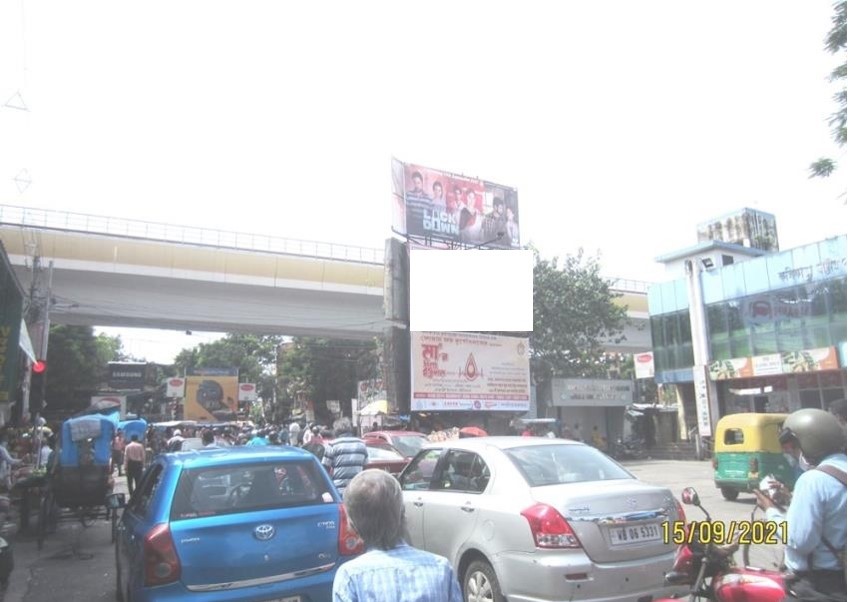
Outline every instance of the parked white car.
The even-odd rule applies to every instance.
[[[590,445],[559,439],[519,437],[483,437],[441,442],[425,445],[399,477],[403,491],[409,544],[446,557],[456,569],[466,601],[529,602],[572,600],[607,602],[648,600],[674,592],[664,585],[664,576],[672,567],[675,547],[664,542],[663,522],[685,520],[682,508],[669,489],[640,482],[631,473]]]

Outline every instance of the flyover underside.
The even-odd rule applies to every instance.
[[[297,336],[320,336],[363,340],[381,334],[385,325],[381,296],[289,289],[272,287],[87,271],[53,269],[52,289],[55,302],[51,310],[51,320],[55,323],[77,325],[132,327],[223,332],[248,332]],[[30,278],[24,266],[15,266],[20,280],[25,282]]]

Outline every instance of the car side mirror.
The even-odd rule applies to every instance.
[[[700,500],[698,495],[696,491],[693,487],[688,487],[683,490],[681,497],[684,504],[689,505],[700,506]]]
[[[115,510],[123,508],[126,506],[126,493],[114,493],[107,496],[106,501],[106,506],[111,510]]]

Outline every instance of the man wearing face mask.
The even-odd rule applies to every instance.
[[[846,600],[845,550],[846,546],[846,473],[845,435],[837,419],[827,412],[817,409],[803,409],[793,413],[786,419],[781,436],[781,444],[794,439],[800,449],[799,465],[810,467],[797,479],[791,502],[785,515],[788,533],[784,564],[796,575],[794,579],[787,580],[787,600]],[[755,491],[758,506],[764,509],[768,520],[779,521],[785,520],[783,514],[768,496]]]

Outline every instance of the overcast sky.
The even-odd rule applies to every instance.
[[[600,251],[604,274],[636,279],[662,280],[656,256],[696,243],[696,224],[747,205],[776,215],[781,248],[789,248],[845,232],[844,169],[828,180],[808,178],[807,165],[821,156],[845,157],[834,145],[826,120],[835,108],[827,75],[843,58],[830,55],[822,48],[832,14],[831,0],[714,1],[410,2],[149,1],[145,2],[0,0],[0,139],[0,203],[379,247],[390,233],[390,157],[517,187],[522,243],[534,243],[547,256]],[[157,343],[158,361],[167,361],[174,351]],[[189,345],[184,334],[171,347]],[[156,334],[134,333],[140,342]]]

